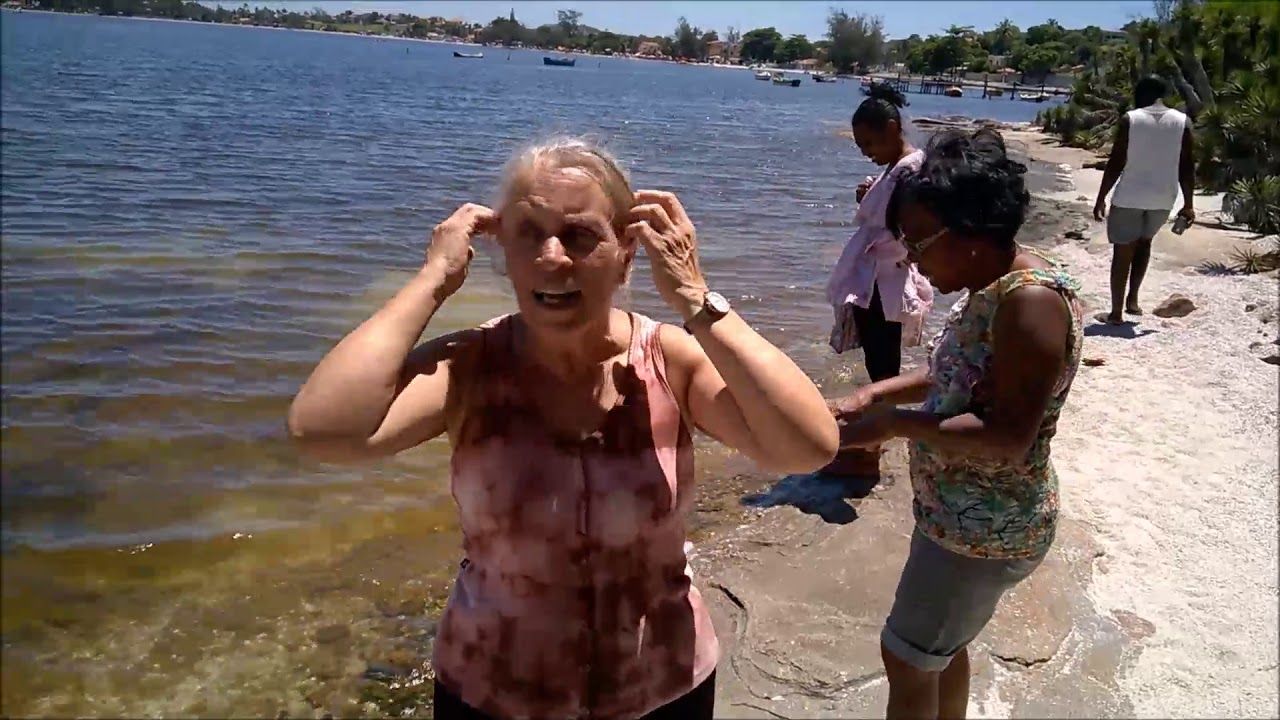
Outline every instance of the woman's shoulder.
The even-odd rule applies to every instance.
[[[702,363],[707,362],[707,356],[698,341],[682,327],[672,324],[659,322],[638,316],[651,325],[651,346],[653,352],[651,356],[661,368],[668,380],[680,385],[680,379],[689,377]]]
[[[448,366],[452,375],[468,375],[479,367],[485,356],[492,354],[486,351],[500,345],[501,339],[509,336],[515,314],[507,314],[495,317],[476,326],[448,332],[430,339],[418,346],[410,357],[410,365],[424,366],[442,363]]]
[[[999,279],[994,287],[996,295],[1002,297],[1022,288],[1031,287],[1041,287],[1067,294],[1074,295],[1081,289],[1081,284],[1066,268],[1046,259],[1042,259],[1044,264],[1016,269]]]
[[[902,157],[894,166],[894,174],[897,175],[907,172],[913,172],[919,170],[923,162],[925,155],[924,151],[920,149],[916,149]]]

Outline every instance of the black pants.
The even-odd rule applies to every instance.
[[[709,677],[688,693],[644,715],[642,720],[713,720],[715,688],[715,671]],[[483,713],[465,704],[462,700],[442,686],[437,679],[434,688],[434,719],[439,720],[498,720],[492,716]]]
[[[870,379],[875,382],[899,375],[901,363],[901,346],[902,324],[885,320],[880,294],[878,288],[874,292],[869,307],[864,309],[855,305],[852,309],[854,321],[864,353],[864,360]]]

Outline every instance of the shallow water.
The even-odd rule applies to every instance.
[[[840,133],[861,96],[855,83],[775,87],[746,72],[586,57],[574,68],[543,67],[540,53],[487,48],[484,60],[453,60],[450,46],[319,34],[90,17],[0,13],[3,282],[3,661],[0,703],[3,714],[154,715],[398,710],[359,685],[368,665],[402,669],[419,661],[432,629],[430,618],[459,554],[446,480],[447,444],[436,441],[384,463],[354,469],[302,464],[284,440],[283,415],[293,392],[326,349],[391,295],[420,262],[428,229],[462,202],[489,200],[502,162],[518,145],[553,132],[596,133],[630,165],[637,185],[678,192],[699,227],[705,269],[748,319],[827,385],[847,384],[856,372],[851,359],[833,360],[825,342],[830,314],[820,290],[848,232],[853,186],[872,169]],[[449,302],[429,333],[469,326],[513,308],[502,279],[480,262],[464,290]],[[1038,107],[1024,103],[912,96],[912,112],[1028,121]],[[669,320],[640,267],[626,301],[635,309]],[[710,447],[699,449],[703,476],[717,479],[734,461]]]

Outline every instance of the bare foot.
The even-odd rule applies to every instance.
[[[1144,313],[1142,309],[1138,304],[1136,300],[1129,300],[1126,302],[1125,313],[1136,316],[1142,316]]]
[[[1095,318],[1098,322],[1110,325],[1121,325],[1125,322],[1121,313],[1117,312],[1110,313],[1100,313],[1095,316]]]

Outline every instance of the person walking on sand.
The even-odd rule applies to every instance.
[[[1124,323],[1123,313],[1143,315],[1138,299],[1140,287],[1148,268],[1154,235],[1168,219],[1180,186],[1184,205],[1177,215],[1187,224],[1194,222],[1193,195],[1195,170],[1193,132],[1186,114],[1164,105],[1162,98],[1170,91],[1164,80],[1155,75],[1139,80],[1135,88],[1135,108],[1120,118],[1114,143],[1105,170],[1093,212],[1096,220],[1106,219],[1107,238],[1114,247],[1110,275],[1111,312],[1099,315],[1098,320],[1110,324]],[[1114,186],[1115,190],[1108,216],[1105,200]]]
[[[919,172],[903,176],[890,206],[889,223],[934,286],[943,293],[966,291],[933,341],[927,367],[867,386],[845,400],[841,446],[873,446],[898,436],[910,440],[910,469],[916,525],[895,598],[880,637],[889,687],[888,718],[964,718],[967,711],[970,671],[967,647],[989,622],[1003,594],[1035,571],[1054,541],[1058,511],[1057,477],[1050,461],[1050,444],[1078,367],[1083,337],[1079,284],[1059,267],[1014,242],[1029,203],[1021,164],[1008,158],[1002,138],[992,130],[943,132],[931,140]],[[922,401],[919,410],[896,407]]]
[[[900,175],[918,169],[924,154],[912,146],[905,134],[900,109],[907,104],[904,95],[886,83],[874,83],[869,90],[869,96],[857,107],[851,121],[855,142],[864,156],[885,170],[876,178],[869,178],[858,186],[854,196],[860,205],[854,217],[856,227],[833,270],[827,286],[827,297],[833,308],[835,320],[830,339],[831,348],[839,354],[861,346],[866,370],[873,383],[900,374],[901,347],[920,344],[924,319],[933,301],[932,289],[907,256],[906,247],[886,229],[885,210]],[[851,448],[843,451],[823,472],[844,475],[873,475],[878,474],[879,450]]]
[[[694,503],[693,430],[699,429],[775,472],[809,472],[829,462],[838,447],[838,428],[814,382],[709,288],[698,261],[695,227],[674,194],[633,190],[611,156],[582,141],[554,141],[519,154],[508,167],[498,210],[465,204],[433,231],[424,263],[402,290],[326,355],[294,398],[287,424],[294,439],[321,459],[356,460],[391,455],[447,434],[452,447],[450,487],[459,512],[465,557],[440,623],[434,649],[435,717],[441,720],[528,718],[712,719],[718,646],[712,620],[687,568],[685,516]],[[480,233],[497,236],[519,312],[415,345],[440,306],[462,287],[473,255],[472,238]],[[613,305],[642,246],[660,295],[684,321],[684,328],[664,325]]]

